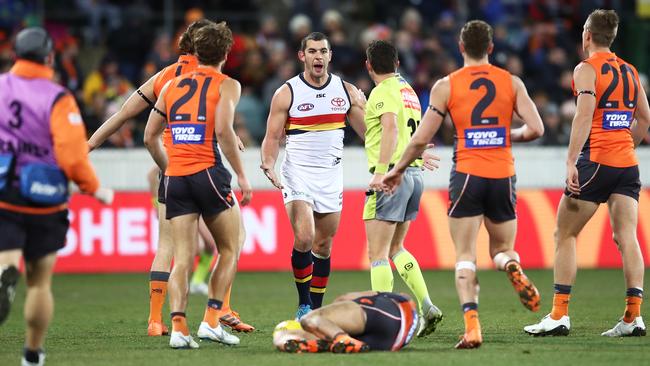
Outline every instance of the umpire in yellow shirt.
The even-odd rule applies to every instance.
[[[365,137],[365,147],[369,170],[373,175],[367,192],[363,216],[365,223],[369,258],[371,265],[371,283],[373,291],[389,292],[393,291],[393,275],[389,260],[390,255],[400,275],[417,299],[422,321],[418,329],[418,336],[424,336],[433,332],[442,318],[442,313],[431,301],[417,261],[404,247],[403,243],[411,221],[416,218],[419,208],[419,202],[423,191],[422,160],[416,160],[404,175],[404,180],[395,193],[391,195],[384,194],[381,190],[382,177],[401,157],[421,118],[421,108],[417,95],[407,81],[395,72],[399,64],[396,48],[389,43],[384,41],[373,41],[366,50],[366,67],[375,85],[366,104],[365,117],[366,130]]]

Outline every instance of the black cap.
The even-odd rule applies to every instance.
[[[49,35],[43,28],[37,27],[30,27],[22,30],[17,34],[14,47],[17,58],[25,59],[40,63],[44,63],[46,58],[52,50],[53,43]]]

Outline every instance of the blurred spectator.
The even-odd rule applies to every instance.
[[[122,26],[110,33],[107,42],[109,52],[120,56],[118,60],[120,71],[131,83],[140,83],[140,75],[141,68],[150,49],[153,38],[153,34],[148,23],[150,16],[150,11],[146,6],[136,3],[125,9],[123,18],[124,22]]]
[[[241,66],[241,70],[239,80],[242,84],[254,90],[261,90],[269,72],[267,65],[259,49],[252,49],[247,52],[246,53],[243,64]]]
[[[255,95],[252,88],[244,85],[239,102],[236,109],[236,112],[241,115],[242,122],[250,133],[251,137],[257,141],[262,141],[266,131],[266,113],[267,111],[262,104],[261,100]]]
[[[202,9],[193,7],[189,9],[185,12],[184,19],[184,23],[178,28],[174,37],[173,45],[174,47],[174,51],[177,55],[181,53],[178,47],[178,43],[182,34],[184,33],[189,25],[195,21],[205,18],[205,15]]]
[[[118,29],[121,25],[121,20],[122,20],[120,8],[116,5],[107,0],[75,0],[79,9],[88,15],[89,25],[85,33],[87,40],[93,44],[97,44],[103,39],[102,25],[103,23],[107,25],[109,32]]]
[[[171,37],[167,33],[162,33],[157,36],[152,49],[147,58],[147,61],[143,69],[143,74],[141,78],[142,81],[147,80],[161,69],[175,62],[178,56],[174,53],[171,41]]]
[[[117,61],[113,56],[107,55],[102,60],[98,70],[91,73],[86,79],[83,86],[83,101],[86,113],[84,120],[88,125],[90,130],[96,129],[104,120],[109,102],[123,96],[128,96],[132,90],[132,86],[124,76],[119,73],[119,69]]]
[[[564,145],[568,144],[570,133],[570,125],[566,125],[561,118],[560,111],[556,104],[552,103],[548,103],[544,109],[540,110],[540,114],[545,128],[543,136],[539,140],[541,145],[547,146],[552,145]]]
[[[55,44],[57,52],[56,56],[55,69],[59,77],[60,84],[64,86],[74,93],[78,99],[81,97],[82,85],[84,79],[78,62],[79,48],[77,39],[69,35],[56,41]]]
[[[311,33],[312,29],[312,23],[309,17],[304,14],[297,14],[293,16],[289,22],[290,38],[290,44],[291,48],[295,50],[299,50],[301,41],[304,37]]]

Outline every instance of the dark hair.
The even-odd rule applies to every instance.
[[[320,41],[325,40],[327,43],[327,48],[330,49],[330,43],[326,35],[320,32],[313,32],[308,35],[302,39],[300,47],[300,51],[304,52],[307,46],[307,41],[313,40],[314,41]]]
[[[231,31],[224,21],[219,23],[207,25],[197,30],[194,36],[193,41],[195,52],[199,62],[204,65],[217,65],[224,60],[231,48],[233,43],[233,36]]]
[[[466,23],[463,27],[460,34],[460,39],[463,44],[466,54],[473,59],[481,59],[486,55],[489,47],[492,42],[493,30],[489,24],[480,20],[473,20]]]
[[[585,25],[587,30],[591,32],[593,41],[598,46],[610,47],[616,37],[619,18],[614,10],[596,9],[588,17]]]
[[[179,49],[182,54],[194,54],[195,51],[193,41],[194,35],[197,30],[205,26],[216,23],[206,19],[201,19],[191,23],[187,28],[182,34],[179,39],[179,44],[178,42]]]
[[[18,58],[24,59],[39,63],[44,64],[48,55],[51,53],[53,46],[52,40],[48,33],[43,28],[37,27],[30,27],[22,30],[17,34],[14,45],[14,50]]]
[[[373,40],[366,50],[366,56],[373,70],[378,74],[385,74],[394,73],[397,67],[398,61],[398,55],[397,50],[391,43],[381,40]]]

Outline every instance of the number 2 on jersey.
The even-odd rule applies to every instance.
[[[485,95],[478,102],[472,111],[471,116],[471,122],[472,126],[498,125],[498,117],[482,117],[483,113],[489,106],[493,102],[496,95],[496,88],[493,82],[486,78],[478,78],[471,83],[470,88],[472,90],[476,90],[481,87],[485,87],[486,91]]]

